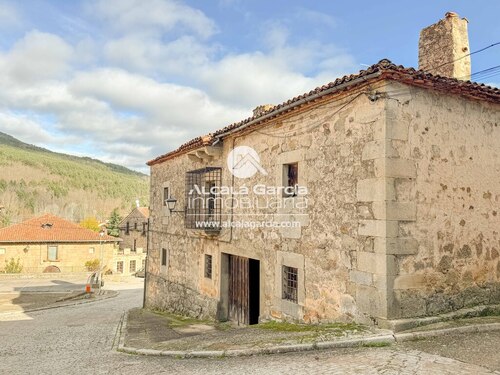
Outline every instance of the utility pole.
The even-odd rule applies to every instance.
[[[101,290],[102,282],[103,261],[103,249],[102,242],[104,234],[104,232],[102,229],[99,233],[100,239],[100,255],[99,274],[98,279],[99,287],[99,291]]]

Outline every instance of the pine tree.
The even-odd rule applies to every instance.
[[[116,207],[112,212],[109,219],[107,227],[108,233],[109,235],[117,237],[120,235],[119,225],[122,220],[121,216],[119,215],[118,210]]]

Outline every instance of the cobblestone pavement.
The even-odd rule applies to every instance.
[[[115,351],[117,328],[123,312],[142,303],[142,290],[135,285],[117,285],[121,293],[114,298],[92,303],[29,313],[14,313],[0,314],[0,374],[157,374],[287,374],[292,372],[303,374],[482,374],[492,373],[483,367],[465,363],[412,349],[394,347],[350,349],[267,356],[212,359],[178,359],[127,355]]]

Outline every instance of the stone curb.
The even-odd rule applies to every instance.
[[[416,340],[424,338],[428,338],[442,336],[452,333],[475,333],[496,331],[500,330],[500,323],[487,323],[483,324],[479,324],[457,327],[447,328],[429,331],[425,331],[402,333],[395,333],[394,336],[396,342],[400,342]]]
[[[113,291],[106,291],[107,293],[99,296],[94,299],[84,300],[80,300],[68,303],[63,304],[51,305],[43,307],[19,311],[8,311],[0,313],[0,316],[8,314],[25,313],[33,312],[37,311],[48,310],[63,307],[73,306],[78,305],[97,302],[111,298],[115,297],[120,293],[117,291]],[[70,297],[75,299],[78,295],[75,297]]]
[[[453,333],[472,333],[496,331],[500,330],[500,323],[496,323],[476,324],[467,326],[447,328],[438,330],[403,333],[388,334],[354,339],[320,342],[301,344],[281,345],[265,348],[235,349],[215,351],[207,350],[178,351],[172,350],[159,350],[129,347],[125,346],[125,336],[128,318],[128,310],[124,315],[120,330],[120,336],[117,351],[129,354],[152,356],[161,356],[179,358],[215,358],[287,353],[327,349],[347,348],[368,346],[380,346],[391,345],[400,342],[409,341],[446,335]]]
[[[308,351],[324,349],[344,348],[365,346],[392,345],[395,341],[393,335],[386,335],[374,336],[363,338],[333,341],[329,341],[317,343],[282,345],[265,348],[233,349],[221,351],[200,350],[186,351],[178,351],[147,349],[128,347],[124,346],[122,338],[124,335],[122,330],[119,346],[117,350],[129,354],[153,356],[162,356],[180,358],[212,358],[231,357],[286,353]],[[123,324],[122,328],[127,326]]]

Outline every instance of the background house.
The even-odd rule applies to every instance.
[[[120,237],[124,240],[120,242],[119,248],[115,255],[114,264],[114,273],[118,274],[129,275],[133,274],[138,271],[144,269],[146,260],[148,231],[149,211],[148,207],[136,207],[122,220],[119,226],[120,230]]]
[[[215,317],[251,324],[263,319],[289,319],[306,322],[350,320],[387,324],[396,319],[434,315],[475,305],[500,303],[499,218],[500,132],[500,89],[470,82],[470,61],[466,21],[449,12],[444,19],[421,32],[419,57],[420,70],[398,66],[385,59],[355,75],[346,76],[276,106],[256,109],[254,116],[204,137],[196,138],[177,149],[150,161],[151,173],[151,236],[146,283],[146,305],[201,317]],[[306,186],[307,194],[276,189],[273,207],[261,204],[264,197],[251,189],[246,196],[258,205],[234,205],[240,191],[257,186],[286,187]],[[240,178],[227,166],[240,145],[253,149],[254,174]],[[271,221],[274,226],[253,228],[231,225],[249,219],[253,221]],[[197,193],[195,187],[215,188],[211,194]],[[221,191],[224,186],[230,189],[225,197]],[[296,204],[305,199],[306,207]],[[176,202],[172,211],[167,205]],[[285,225],[297,221],[299,226]]]
[[[23,273],[62,272],[86,272],[85,262],[97,259],[102,259],[102,263],[105,268],[111,268],[114,249],[118,247],[119,238],[104,235],[82,227],[74,223],[50,214],[46,214],[29,220],[0,229],[0,270],[4,267],[6,262],[12,259],[19,260]]]

